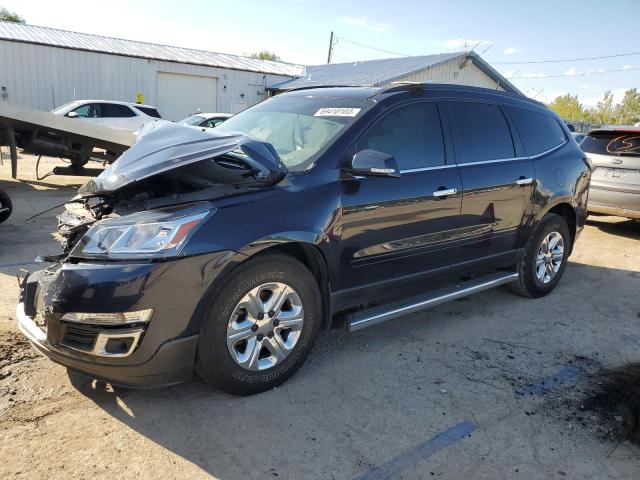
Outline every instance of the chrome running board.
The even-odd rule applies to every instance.
[[[440,289],[427,294],[404,301],[356,312],[347,316],[346,323],[349,331],[352,332],[393,319],[444,303],[518,280],[519,274],[511,272],[497,272]]]

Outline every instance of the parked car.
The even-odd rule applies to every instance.
[[[586,136],[586,134],[584,133],[577,132],[573,132],[571,133],[575,141],[576,141],[579,145],[582,141]]]
[[[342,325],[354,331],[431,306],[504,284],[525,297],[543,297],[557,285],[585,220],[590,173],[586,160],[561,119],[542,104],[518,95],[471,87],[426,84],[373,88],[325,88],[294,91],[268,99],[207,132],[170,123],[155,126],[98,177],[86,183],[58,220],[64,251],[53,267],[32,273],[24,279],[17,313],[18,325],[40,352],[73,370],[120,385],[140,387],[174,384],[190,377],[194,370],[219,388],[240,395],[268,390],[288,379],[305,361],[321,329]]]
[[[2,190],[0,190],[0,223],[6,221],[10,216],[12,212],[12,203],[10,198],[8,194]]]
[[[214,128],[216,127],[233,116],[234,115],[223,113],[196,113],[182,120],[178,123],[183,125],[196,127],[209,128]]]
[[[633,127],[613,128],[592,130],[580,145],[582,149],[587,155],[594,168],[588,205],[589,212],[612,215],[636,219],[640,219],[640,128]]]
[[[124,102],[101,100],[81,100],[79,101],[74,101],[52,110],[52,113],[65,116],[71,118],[76,118],[89,121],[101,125],[117,129],[134,132],[139,130],[145,124],[156,121],[162,117],[154,106]]]

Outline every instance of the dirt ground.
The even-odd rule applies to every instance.
[[[20,182],[10,180],[6,150],[0,170],[0,186],[12,196],[16,211],[0,228],[0,478],[220,478],[224,479],[269,478],[440,478],[444,479],[549,478],[640,478],[640,448],[633,442],[638,410],[613,405],[618,394],[628,400],[638,391],[640,352],[640,225],[615,217],[592,217],[578,242],[561,283],[549,297],[533,300],[517,297],[503,287],[353,334],[333,330],[322,335],[309,360],[293,379],[273,391],[247,398],[233,397],[213,390],[200,380],[170,388],[143,391],[125,390],[68,375],[65,369],[38,355],[16,330],[14,310],[18,294],[17,273],[38,268],[32,262],[36,255],[58,253],[58,244],[52,239],[57,209],[25,223],[26,217],[69,199],[82,179],[54,176],[36,182],[33,157],[20,158]],[[43,158],[41,174],[58,162]],[[625,392],[625,381],[635,384],[633,392]]]

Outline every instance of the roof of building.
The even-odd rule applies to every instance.
[[[0,21],[0,40],[14,41],[109,54],[183,63],[249,71],[261,73],[294,76],[300,75],[303,70],[303,66],[282,62],[261,60],[240,56],[150,43],[95,35],[51,28]]]
[[[457,60],[471,59],[475,65],[507,91],[522,94],[516,87],[474,52],[464,52],[406,57],[320,65],[307,66],[303,75],[271,86],[271,90],[287,90],[320,86],[379,86],[387,84],[418,72]]]

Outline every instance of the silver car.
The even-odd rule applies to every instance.
[[[640,219],[640,128],[628,127],[601,129],[590,131],[587,137],[581,142],[580,146],[587,155],[593,167],[588,204],[589,212],[612,215],[636,219]]]

